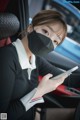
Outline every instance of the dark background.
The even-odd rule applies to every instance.
[[[72,3],[72,5],[73,5],[80,10],[80,3]]]

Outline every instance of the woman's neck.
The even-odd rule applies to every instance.
[[[28,39],[26,35],[22,40],[22,43],[24,47],[27,54],[29,61],[31,59],[32,53],[29,48],[28,45]]]

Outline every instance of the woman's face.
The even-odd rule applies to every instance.
[[[63,34],[63,29],[62,24],[58,23],[56,23],[54,24],[42,25],[34,27],[34,30],[38,33],[40,33],[50,38],[55,44],[56,45],[60,44],[62,42]]]

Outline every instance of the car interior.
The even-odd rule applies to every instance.
[[[0,3],[0,47],[2,47],[9,44],[14,41],[15,41],[19,34],[23,30],[28,26],[29,22],[29,18],[33,16],[36,12],[40,11],[42,9],[57,9],[62,12],[62,10],[64,15],[65,13],[67,14],[63,17],[66,19],[67,23],[73,26],[73,32],[71,33],[72,34],[68,33],[68,37],[69,37],[80,43],[79,35],[80,33],[80,28],[75,26],[80,26],[80,18],[74,15],[70,12],[67,10],[70,8],[66,8],[64,5],[62,8],[62,5],[54,0],[42,0],[38,2],[35,0],[13,0],[1,0]],[[57,67],[63,71],[64,70],[68,70],[76,66],[78,66],[79,68],[75,71],[72,73],[72,77],[67,82],[67,80],[54,91],[44,96],[45,102],[46,103],[36,105],[36,116],[35,120],[74,120],[75,112],[78,105],[80,101],[80,67],[80,63],[77,62],[55,51],[53,51],[44,57],[50,64]],[[66,15],[71,15],[72,18],[69,23],[69,17],[65,17]],[[35,10],[33,10],[34,9],[35,4],[39,5],[39,7]],[[33,14],[31,13],[32,9],[34,13]],[[31,11],[30,11],[30,7],[31,7]],[[76,24],[74,24],[75,22],[76,20]],[[5,2],[5,4],[2,3]],[[73,20],[74,17],[74,22]],[[58,1],[60,0],[56,0]]]

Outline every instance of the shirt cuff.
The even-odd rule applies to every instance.
[[[37,88],[34,89],[29,93],[20,99],[20,100],[24,106],[27,112],[27,110],[28,110],[36,104],[39,103],[44,103],[44,101],[43,97],[39,97],[34,99],[32,99],[35,94],[37,90]]]

